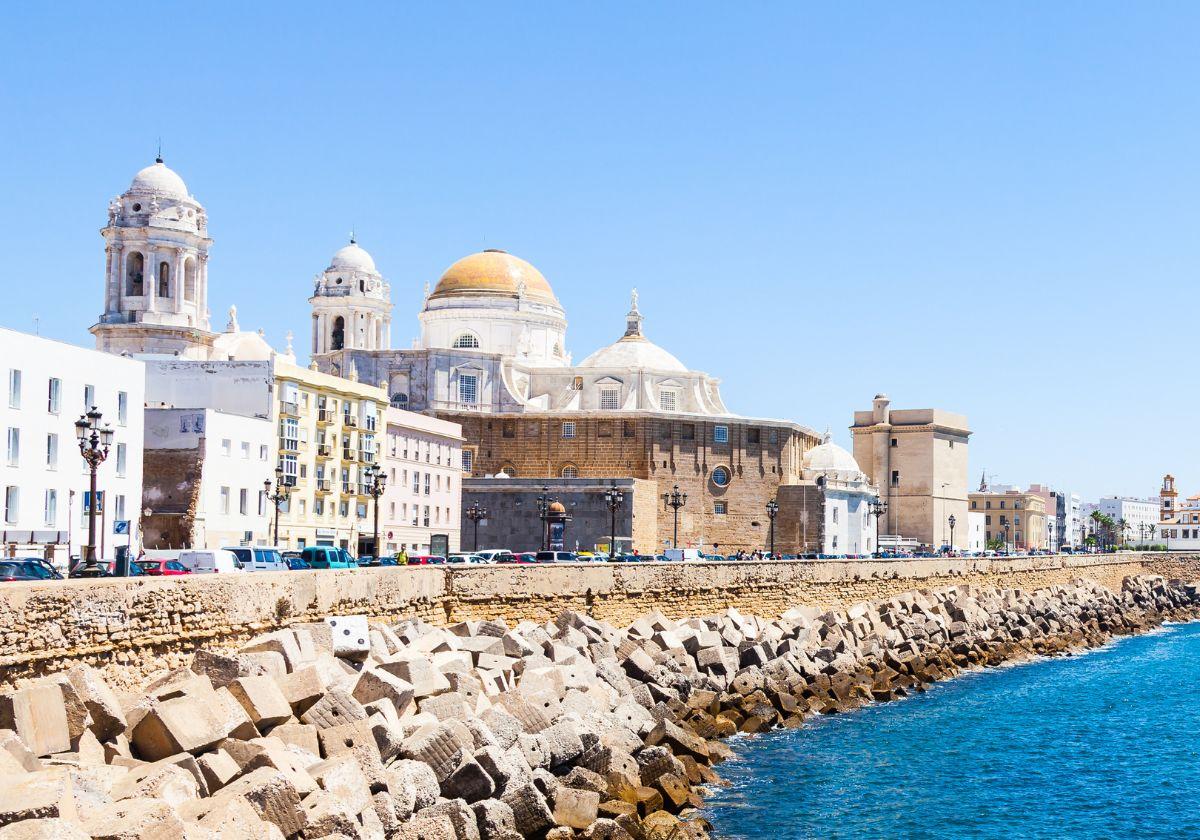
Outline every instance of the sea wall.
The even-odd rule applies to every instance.
[[[673,618],[717,613],[729,607],[762,616],[777,616],[794,605],[836,607],[954,583],[1033,589],[1083,577],[1117,591],[1126,575],[1159,574],[1169,578],[1200,579],[1200,555],[1122,554],[1023,558],[676,564],[586,564],[576,565],[389,568],[190,577],[83,580],[5,584],[0,591],[0,685],[11,685],[83,662],[99,667],[118,685],[134,685],[156,671],[187,664],[196,648],[231,649],[261,631],[333,615],[363,614],[384,620],[416,615],[439,625],[471,618],[544,621],[569,608],[621,626],[656,609]]]

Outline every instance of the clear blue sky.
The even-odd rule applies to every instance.
[[[211,236],[210,303],[218,329],[235,302],[244,328],[262,327],[277,346],[291,328],[306,352],[310,282],[353,226],[393,285],[395,344],[415,336],[422,288],[458,257],[485,247],[502,247],[533,262],[549,278],[571,318],[567,344],[577,360],[621,334],[631,286],[639,288],[648,334],[690,365],[721,377],[726,403],[737,413],[791,418],[849,441],[851,415],[884,390],[898,407],[938,406],[970,416],[972,481],[984,469],[1007,483],[1049,482],[1084,494],[1151,494],[1169,469],[1188,493],[1200,490],[1200,452],[1187,435],[1200,403],[1191,375],[1162,372],[1194,333],[1200,186],[1199,6],[1185,3],[709,4],[651,4],[254,4],[27,4],[9,9],[0,32],[0,248],[4,255],[2,325],[29,330],[36,313],[43,334],[84,344],[102,304],[102,228],[108,203],[153,156],[160,134],[166,159],[209,210]]]

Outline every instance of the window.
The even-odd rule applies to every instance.
[[[991,509],[992,507],[992,503],[990,500],[986,500],[988,501],[985,501],[985,509]]]
[[[759,429],[748,429],[746,433],[747,437],[747,444],[759,444],[761,440],[761,434]]]
[[[728,469],[722,465],[712,470],[711,479],[714,484],[719,487],[725,487],[730,483],[731,475]]]
[[[231,455],[231,439],[223,439],[221,443],[221,452],[223,456],[228,457]]]
[[[15,467],[19,465],[20,435],[20,429],[15,427],[9,427],[7,437],[7,462],[8,466]]]
[[[260,445],[259,457],[260,461],[267,461],[269,456],[269,449],[268,445]]]
[[[127,468],[127,445],[124,443],[118,443],[116,447],[116,475],[119,477],[125,477]]]
[[[423,526],[428,527],[430,524],[430,507],[426,505],[423,508],[423,514],[422,518],[423,522]]]
[[[597,437],[607,438],[612,437],[612,425],[610,421],[599,421],[597,425]]]
[[[44,511],[44,524],[48,527],[52,527],[56,524],[57,508],[57,492],[54,488],[45,490]]]
[[[13,486],[7,486],[5,494],[5,522],[9,524],[13,524],[17,522],[19,511],[19,487]]]
[[[972,500],[970,504],[971,509],[976,509],[977,507],[977,502],[976,500]]]
[[[431,477],[429,473],[424,473],[424,494],[429,495],[431,491]]]
[[[263,516],[266,514],[267,502],[266,492],[261,490],[258,493],[258,515]]]
[[[126,426],[128,417],[128,394],[122,391],[118,393],[117,421],[119,426]]]
[[[727,426],[719,425],[714,427],[713,434],[713,439],[715,443],[727,443],[729,439],[729,430]]]
[[[623,437],[630,440],[636,436],[636,428],[633,421],[623,421]]]
[[[891,476],[891,486],[895,487],[900,485],[900,472],[897,470],[893,470]]]
[[[454,339],[452,346],[454,348],[480,348],[480,343],[478,337],[470,333],[463,333]]]
[[[516,435],[516,420],[505,420],[502,424],[502,437],[508,439],[513,439]]]
[[[579,376],[574,377],[572,384],[572,390],[581,391],[583,390],[583,377]]]
[[[125,495],[116,495],[114,498],[114,518],[117,520],[125,520]]]
[[[58,445],[58,435],[54,433],[47,434],[46,455],[46,468],[54,471],[57,467]]]
[[[560,474],[562,478],[578,478],[578,468],[574,465],[566,465],[562,467]]]
[[[313,514],[316,516],[322,516],[324,513],[324,499],[318,498],[313,500]]]
[[[1001,500],[999,504],[1000,509],[1005,509],[1006,507],[1006,502],[1005,500]]]
[[[219,511],[223,514],[228,514],[230,509],[230,487],[222,486],[219,491]]]
[[[727,515],[727,503],[723,501],[719,501],[714,503],[714,513],[717,515]]]
[[[283,468],[284,483],[289,486],[295,486],[297,480],[298,464],[296,455],[284,455],[281,459],[281,464]]]
[[[56,415],[60,413],[61,401],[61,380],[56,378],[50,378],[48,386],[48,412]]]
[[[245,516],[248,512],[248,489],[242,488],[239,492],[239,513]]]
[[[890,441],[890,446],[894,448],[898,446],[898,440],[895,438],[891,438]]]
[[[567,421],[562,423],[562,431],[561,435],[563,439],[574,439],[576,436],[576,424],[572,421]]]
[[[20,409],[21,405],[21,382],[22,374],[20,370],[14,369],[10,369],[9,384],[9,407],[12,409]]]
[[[600,392],[600,408],[603,410],[617,410],[620,406],[620,390],[616,388],[603,388]]]
[[[986,515],[985,516],[985,525],[991,526],[991,518],[990,514]]]
[[[660,392],[660,408],[664,411],[677,411],[677,395],[676,391],[669,389],[662,389]]]
[[[84,385],[84,407],[85,411],[89,409],[95,405],[95,387],[92,385]]]
[[[839,520],[839,509],[836,507],[832,507],[832,520],[834,524],[837,524]]]
[[[681,427],[681,435],[683,440],[694,440],[695,436],[695,428],[694,424],[683,424]]]
[[[472,472],[473,462],[473,450],[467,449],[463,449],[461,453],[461,467],[463,472],[470,473]]]
[[[250,446],[249,442],[241,442],[240,447],[240,457],[244,460],[248,460],[250,456]]]
[[[477,403],[478,399],[478,379],[477,375],[459,374],[459,402],[465,404],[473,405]]]

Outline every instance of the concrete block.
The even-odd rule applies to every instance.
[[[73,785],[70,772],[67,768],[57,767],[7,778],[0,787],[0,826],[29,819],[60,818],[71,820],[77,819],[77,810],[73,795]]]
[[[329,728],[368,718],[366,712],[361,703],[343,688],[331,688],[301,716],[301,722],[314,725],[320,728]]]
[[[90,836],[79,824],[58,818],[36,818],[10,824],[0,829],[0,840],[91,840]]]
[[[128,769],[124,776],[114,784],[110,792],[111,798],[116,801],[139,798],[148,798],[162,801],[172,806],[202,796],[201,789],[195,776],[178,765],[167,760]]]
[[[310,707],[319,700],[329,686],[321,668],[315,664],[303,666],[276,680],[277,684],[295,715],[301,715]]]
[[[320,756],[319,728],[313,725],[298,723],[285,723],[271,729],[271,736],[280,740],[289,745],[303,750],[316,757]]]
[[[234,781],[211,797],[186,803],[180,806],[180,814],[186,819],[203,821],[205,816],[237,797],[242,797],[250,804],[261,819],[275,824],[285,837],[290,837],[300,832],[306,824],[298,793],[286,775],[277,770],[264,767],[255,770]]]
[[[552,818],[557,825],[582,830],[587,828],[597,819],[600,800],[600,793],[594,791],[575,789],[560,785],[554,790]]]
[[[61,689],[54,683],[45,682],[0,695],[0,729],[13,730],[35,756],[47,756],[53,753],[66,752],[72,748],[66,707]]]
[[[513,812],[516,829],[522,836],[533,836],[548,829],[554,824],[552,815],[542,794],[531,782],[520,786],[506,790],[501,797],[501,801],[508,805]]]
[[[196,759],[210,794],[219,790],[235,779],[241,772],[241,768],[232,758],[227,751],[219,748],[201,755]]]
[[[78,665],[66,672],[67,677],[82,699],[91,717],[90,728],[100,741],[106,741],[125,730],[126,723],[123,711],[116,696],[97,670],[87,665]]]
[[[154,761],[183,752],[198,753],[207,749],[227,736],[226,729],[211,705],[201,702],[194,697],[182,696],[155,703],[150,710],[133,729],[131,741],[135,750],[143,759]]]
[[[185,826],[175,809],[167,802],[150,798],[136,798],[111,803],[88,818],[83,824],[84,830],[95,840],[140,840],[144,838],[167,838],[184,836]]]
[[[256,677],[240,677],[229,684],[228,689],[230,693],[241,705],[249,718],[261,732],[288,721],[292,718],[292,707],[274,679],[264,676]]]
[[[496,783],[480,764],[469,757],[464,757],[459,765],[441,784],[442,794],[448,798],[465,800],[468,804],[490,798],[496,791]]]
[[[353,697],[361,703],[370,703],[384,698],[390,701],[398,714],[404,713],[413,702],[414,690],[413,685],[404,679],[389,671],[380,669],[372,669],[361,672],[352,692]]]
[[[450,690],[450,683],[442,673],[434,668],[429,660],[407,652],[402,657],[378,664],[378,669],[393,674],[412,686],[414,699],[418,699],[442,693]]]
[[[371,791],[369,783],[356,759],[350,754],[342,754],[309,767],[307,772],[317,783],[321,789],[334,795],[348,806],[352,813],[356,814],[371,806]]]
[[[332,634],[332,653],[337,657],[353,661],[362,661],[368,656],[370,649],[368,622],[366,616],[344,616],[327,618],[326,622]]]

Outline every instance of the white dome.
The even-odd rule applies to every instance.
[[[683,363],[666,350],[640,336],[627,336],[608,346],[596,351],[585,359],[579,366],[583,368],[624,369],[647,369],[685,373],[689,371]]]
[[[159,160],[153,164],[142,169],[135,175],[128,192],[147,193],[153,193],[181,199],[187,199],[188,195],[186,184],[178,174]]]
[[[351,240],[351,243],[338,250],[333,256],[330,267],[336,269],[357,270],[376,273],[376,265],[370,254]]]
[[[803,469],[819,473],[849,473],[863,475],[860,467],[849,451],[827,439],[825,442],[807,451],[803,459]]]

